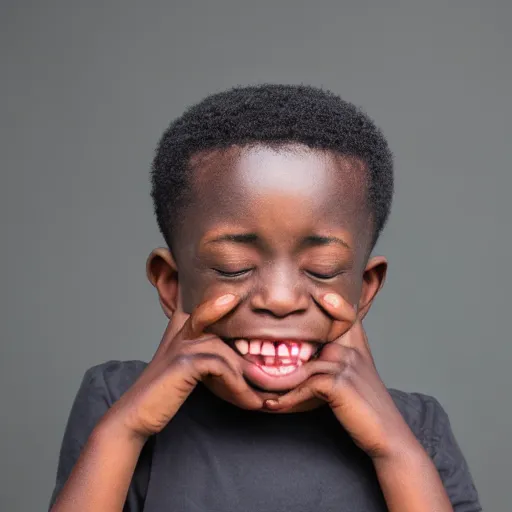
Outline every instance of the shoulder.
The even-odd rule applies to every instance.
[[[104,393],[106,392],[112,403],[118,399],[124,392],[128,390],[131,386],[138,378],[147,365],[146,362],[135,360],[122,361],[118,360],[111,360],[106,362],[92,366],[86,370],[83,378],[81,387],[85,387],[91,392],[97,391]]]
[[[438,400],[433,396],[417,392],[408,392],[391,388],[388,390],[394,401],[397,407],[413,432],[429,452],[433,450],[450,427],[449,419],[445,410]]]
[[[431,458],[439,473],[455,512],[482,512],[477,491],[467,461],[455,436],[447,413],[438,400],[432,396],[420,393],[410,393],[394,389],[388,389],[397,407],[413,432]]]
[[[94,428],[105,413],[138,378],[148,363],[140,361],[120,361],[112,360],[93,366],[86,370],[72,405],[65,428],[59,456],[56,480],[50,503],[50,509],[53,505],[57,496],[67,480],[80,455],[82,450]],[[130,502],[138,502],[140,491],[136,481],[130,488],[128,495]],[[140,510],[132,507],[126,510]]]
[[[84,441],[102,416],[131,386],[138,378],[147,364],[141,361],[118,361],[113,360],[90,367],[86,370],[73,402],[67,426],[66,432],[72,432],[74,437],[77,437],[77,431],[81,432],[82,441]]]

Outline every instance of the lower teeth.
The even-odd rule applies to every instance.
[[[261,356],[261,364],[265,366],[293,366],[302,365],[302,360],[295,358],[281,358],[269,356]]]
[[[269,366],[261,365],[260,368],[266,373],[270,375],[276,376],[280,376],[289,374],[297,370],[302,364],[301,360],[297,364],[293,365],[289,365],[285,366],[286,365],[276,366]]]

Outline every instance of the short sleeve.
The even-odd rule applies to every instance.
[[[389,391],[402,415],[415,435],[431,458],[439,473],[452,505],[454,512],[481,512],[482,510],[477,492],[466,460],[456,440],[447,414],[437,399],[429,395],[414,392],[410,393],[391,388]]]
[[[81,452],[94,428],[105,413],[112,405],[130,386],[136,379],[142,370],[144,363],[140,362],[127,362],[111,361],[100,365],[94,366],[86,371],[72,406],[65,429],[59,455],[55,487],[52,493],[49,506],[50,510],[68,479],[74,466],[79,458]],[[149,477],[149,471],[151,459],[152,439],[143,448],[129,489],[126,503],[123,512],[137,512],[142,511]]]
[[[435,434],[431,440],[431,457],[438,470],[455,512],[481,512],[482,510],[476,488],[466,460],[455,437],[447,414],[438,401],[432,398],[437,412],[436,423],[431,432]]]

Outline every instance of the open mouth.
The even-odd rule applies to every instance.
[[[248,362],[258,366],[261,371],[270,376],[277,377],[289,375],[297,370],[305,363],[317,357],[322,347],[321,343],[311,341],[287,339],[248,339],[239,338],[235,339],[223,339],[229,345]]]

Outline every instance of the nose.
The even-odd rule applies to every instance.
[[[254,310],[261,313],[266,313],[276,317],[285,317],[289,315],[303,312],[307,309],[309,300],[306,292],[298,274],[282,266],[268,271],[261,277],[259,286],[253,294],[251,298],[251,305]]]

